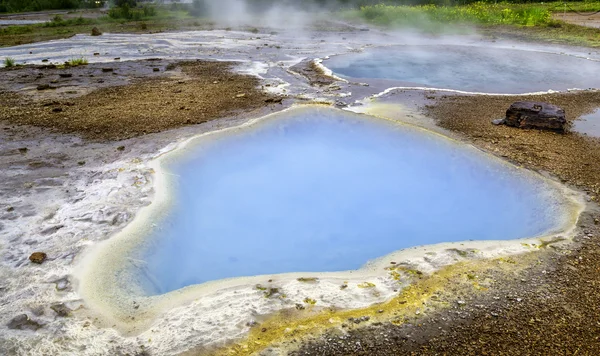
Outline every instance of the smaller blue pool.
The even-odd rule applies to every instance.
[[[581,117],[573,122],[572,130],[581,133],[591,136],[596,137],[600,137],[600,108],[594,112],[590,114]]]
[[[554,90],[562,91],[575,88],[584,89],[600,87],[600,76],[589,75],[600,71],[600,62],[566,55],[504,48],[488,48],[472,46],[461,46],[439,45],[437,46],[399,46],[369,49],[362,53],[355,53],[333,57],[323,63],[335,73],[344,77],[356,79],[384,79],[398,82],[395,86],[427,87],[489,93],[524,93]]]
[[[313,108],[293,111],[246,129],[207,138],[167,164],[174,185],[172,209],[161,219],[153,221],[156,227],[136,258],[145,260],[146,266],[139,280],[149,294],[160,294],[190,285],[223,278],[292,272],[320,272],[358,269],[368,261],[407,247],[454,241],[516,239],[541,234],[560,225],[560,203],[548,191],[546,182],[490,157],[472,148],[424,131],[338,110]]]

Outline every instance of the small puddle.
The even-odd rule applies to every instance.
[[[512,94],[539,92],[539,91],[596,88],[600,86],[600,78],[588,74],[600,71],[600,62],[566,55],[513,49],[442,45],[440,46],[411,46],[375,48],[359,53],[335,56],[322,63],[339,76],[355,79],[384,79],[395,81],[397,86],[425,87],[487,93]]]
[[[295,110],[252,126],[206,137],[162,161],[162,167],[168,172],[170,207],[155,214],[151,219],[153,225],[134,255],[137,282],[148,295],[162,294],[192,285],[227,278],[296,272],[328,272],[356,270],[369,261],[401,249],[420,245],[471,240],[506,240],[537,236],[562,227],[564,211],[560,198],[543,179],[496,159],[470,147],[420,129],[366,116],[336,110],[311,108]]]
[[[600,108],[594,112],[590,114],[581,117],[573,121],[572,126],[572,130],[576,132],[596,137],[600,137]]]

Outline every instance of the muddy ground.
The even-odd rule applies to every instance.
[[[254,110],[281,101],[281,99],[261,91],[259,78],[231,72],[232,63],[222,62],[198,61],[173,63],[160,60],[60,67],[52,66],[30,66],[13,69],[0,69],[0,81],[4,84],[0,92],[0,120],[13,124],[38,126],[48,128],[58,132],[79,134],[88,139],[99,140],[120,140],[186,125],[198,124],[238,112]]]

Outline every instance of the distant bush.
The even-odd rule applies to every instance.
[[[140,9],[136,8],[132,8],[127,4],[120,7],[114,7],[109,10],[108,15],[110,18],[117,19],[122,19],[138,21],[146,18],[156,16],[156,10],[154,7],[147,5]]]
[[[70,19],[65,20],[59,15],[55,15],[51,21],[44,23],[45,28],[46,27],[60,27],[76,25],[87,25],[96,23],[96,21],[92,19],[88,19],[81,17]]]
[[[197,17],[203,16],[207,14],[207,7],[205,1],[207,0],[194,0],[192,4],[191,8],[188,13],[192,16]]]

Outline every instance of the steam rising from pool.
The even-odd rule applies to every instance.
[[[206,138],[186,149],[185,153],[163,161],[171,182],[172,202],[168,213],[154,222],[154,228],[134,257],[145,262],[136,273],[137,281],[149,295],[166,293],[186,286],[226,278],[290,272],[320,272],[358,269],[367,262],[397,250],[419,245],[468,240],[502,240],[536,236],[562,227],[562,205],[543,180],[464,145],[425,131],[385,121],[329,109],[299,110],[279,118],[267,120],[250,128]]]
[[[600,78],[588,74],[600,71],[600,62],[572,56],[550,53],[512,49],[491,48],[468,46],[436,45],[438,46],[411,46],[376,48],[361,53],[335,56],[323,63],[335,73],[350,78],[365,79],[369,78],[393,80],[399,82],[404,86],[426,87],[488,93],[517,94],[551,90],[562,91],[569,89],[587,89],[600,87]]]

